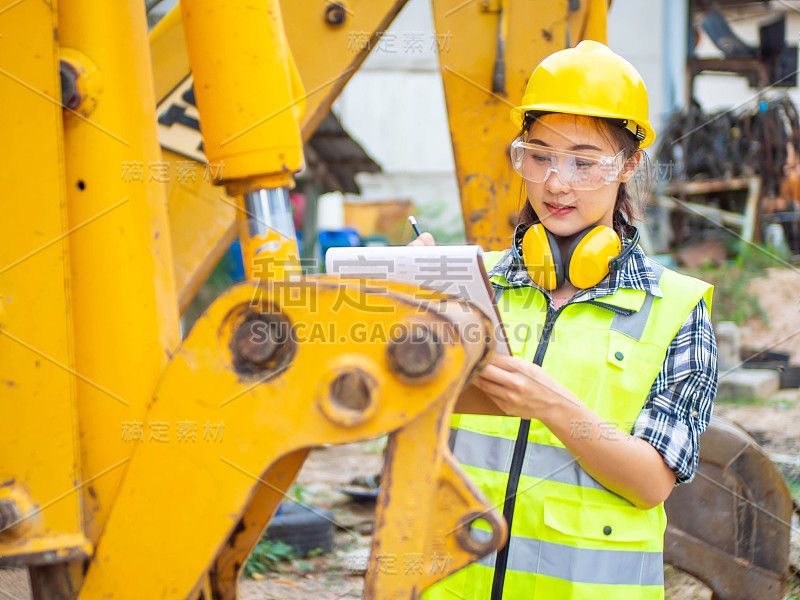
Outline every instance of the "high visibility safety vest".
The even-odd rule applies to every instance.
[[[539,421],[497,416],[454,415],[451,445],[456,458],[494,506],[502,509],[511,526],[507,548],[492,554],[436,584],[422,596],[427,600],[589,600],[655,600],[664,598],[662,551],[666,516],[662,505],[643,511],[599,483],[584,470],[561,442]],[[542,366],[554,378],[612,426],[603,435],[622,437],[632,429],[664,360],[668,346],[693,308],[704,297],[710,310],[712,287],[704,282],[667,270],[651,261],[663,298],[639,290],[621,289],[609,296],[565,305],[557,310],[549,309],[545,294],[535,287],[510,287],[502,276],[492,278],[502,318],[513,354]],[[488,271],[500,259],[502,251],[485,254]],[[580,423],[571,423],[571,435],[586,435]],[[486,535],[479,522],[472,527],[475,538]]]

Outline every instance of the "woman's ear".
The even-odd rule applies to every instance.
[[[637,150],[633,155],[626,160],[620,173],[619,178],[620,182],[626,182],[630,180],[636,172],[642,160],[643,154],[641,150]]]

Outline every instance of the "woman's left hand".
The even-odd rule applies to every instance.
[[[492,398],[492,399],[506,414],[527,419],[537,419],[546,423],[550,414],[566,403],[581,404],[567,388],[557,382],[541,367],[520,358],[496,354],[491,363],[484,369],[473,383]]]
[[[557,382],[539,366],[516,357],[497,355],[473,383],[492,398],[499,408],[508,415],[541,421],[564,445],[589,474],[607,488],[625,498],[639,508],[650,509],[666,499],[675,483],[675,475],[657,450],[647,442],[620,431],[611,437],[607,432],[613,425],[604,421],[565,387]],[[574,435],[573,430],[576,423],[588,429],[589,435]]]

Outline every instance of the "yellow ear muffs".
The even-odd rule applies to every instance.
[[[609,263],[621,253],[621,241],[614,230],[605,226],[597,226],[585,231],[574,240],[569,249],[565,263],[565,270],[570,283],[580,289],[587,289],[599,283],[609,272]]]
[[[522,258],[532,281],[544,289],[553,290],[560,286],[564,281],[565,270],[558,245],[553,235],[540,223],[536,223],[526,230],[521,241]]]

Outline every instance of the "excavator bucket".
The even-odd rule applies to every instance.
[[[779,600],[783,597],[789,566],[789,547],[793,506],[791,494],[781,473],[755,441],[740,428],[726,419],[715,416],[700,441],[700,462],[695,480],[674,490],[665,505],[668,521],[665,539],[665,562],[691,574],[713,589],[713,600]]]

